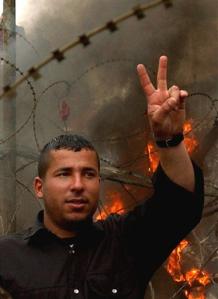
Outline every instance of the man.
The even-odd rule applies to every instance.
[[[157,90],[153,86],[143,65],[138,65],[137,69],[142,87],[147,97],[148,105],[148,115],[159,152],[160,164],[154,178],[154,195],[150,198],[125,215],[111,215],[104,221],[92,222],[92,216],[96,210],[99,197],[100,178],[99,173],[99,157],[92,144],[79,135],[63,135],[55,138],[45,146],[40,155],[38,170],[38,175],[35,179],[34,186],[37,197],[43,198],[45,209],[39,213],[36,225],[22,233],[2,238],[0,242],[0,283],[2,287],[10,292],[13,298],[41,298],[61,299],[65,298],[96,299],[111,298],[128,299],[143,299],[146,286],[154,273],[180,241],[197,225],[201,218],[203,203],[203,178],[200,170],[190,159],[183,142],[182,127],[185,118],[184,103],[187,92],[174,86],[168,90],[166,81],[167,63],[167,56],[160,57],[157,80]]]

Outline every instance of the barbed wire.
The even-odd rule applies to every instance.
[[[39,96],[34,110],[33,111],[33,132],[36,145],[39,152],[40,152],[41,149],[39,143],[36,131],[36,111],[37,105],[43,95],[44,96],[50,89],[59,84],[63,84],[62,83],[66,84],[68,90],[70,89],[70,85],[68,81],[64,80],[60,80],[55,82],[54,82],[48,86],[43,90]]]
[[[24,123],[10,135],[3,139],[0,139],[0,144],[2,144],[6,142],[13,137],[22,130],[29,121],[32,116],[32,115],[35,110],[37,103],[36,93],[34,88],[30,80],[28,79],[26,79],[26,82],[28,86],[31,91],[33,99],[33,106],[32,110],[30,114]],[[0,60],[7,64],[14,69],[18,73],[22,76],[24,76],[24,74],[16,65],[12,63],[8,60],[3,57],[0,57]]]
[[[137,62],[135,59],[131,58],[125,58],[121,57],[123,58],[114,58],[105,60],[95,64],[86,69],[86,70],[77,76],[71,83],[67,81],[61,80],[63,81],[57,81],[51,84],[43,90],[43,92],[39,95],[38,100],[39,103],[41,97],[58,84],[63,83],[67,84],[67,89],[69,94],[73,86],[78,83],[86,76],[93,71],[98,69],[100,67],[113,63],[128,63],[126,62],[134,63],[135,66]],[[96,143],[103,142],[111,142],[111,143],[120,141],[126,138],[134,137],[141,133],[144,133],[145,131],[138,129],[137,131],[126,135],[115,137],[106,138],[102,139],[96,138],[92,138],[90,139],[91,141]],[[34,110],[33,113],[33,129],[35,141],[38,149],[40,152],[40,146],[39,141],[37,136],[36,121],[36,110]],[[150,73],[154,74],[150,67],[146,65],[146,66]],[[63,131],[65,131],[60,127],[58,128]],[[143,112],[141,116],[143,117]]]
[[[16,203],[15,209],[9,221],[7,229],[5,232],[6,236],[10,231],[11,225],[12,225],[15,219],[17,212],[21,206],[22,204],[22,200],[20,200],[20,201]],[[15,177],[16,183],[19,185],[26,191],[35,199],[36,199],[35,195],[29,187],[18,179],[19,178]],[[43,207],[39,200],[37,200],[38,205],[40,208],[44,208]]]
[[[40,147],[36,132],[36,110],[37,104],[42,96],[51,88],[58,84],[64,83],[67,85],[68,93],[72,86],[72,85],[76,83],[82,79],[86,75],[90,72],[99,67],[110,63],[121,62],[133,62],[134,60],[130,58],[126,58],[124,59],[121,58],[117,59],[112,59],[104,61],[94,65],[89,68],[84,72],[78,76],[76,78],[71,84],[65,80],[61,80],[54,82],[42,91],[37,101],[36,94],[34,88],[32,84],[29,80],[26,80],[32,93],[34,105],[32,110],[29,116],[22,126],[16,130],[13,134],[2,140],[0,140],[0,144],[4,143],[14,136],[23,129],[23,127],[27,124],[33,114],[33,127],[34,137],[38,150],[40,150]],[[213,99],[209,94],[200,92],[194,92],[189,95],[189,98],[192,98],[196,96],[206,97],[210,102],[210,108],[208,112],[204,117],[201,122],[194,125],[189,133],[194,130],[201,127],[205,121],[207,121],[211,110],[216,109],[216,105],[217,99]],[[124,139],[133,138],[141,134],[145,134],[147,132],[143,129],[137,129],[136,131],[126,135],[119,136],[101,139],[94,138],[91,142],[108,142],[112,143],[121,141]],[[21,70],[8,60],[7,60],[2,57],[0,59],[12,67],[22,76],[25,74]],[[136,157],[136,160],[141,158],[143,156],[138,156],[140,157]],[[128,161],[128,164],[131,164],[131,161]],[[140,116],[144,116],[143,112]]]
[[[36,163],[38,161],[32,160],[34,161],[31,161],[27,163],[16,169],[15,173],[17,174],[19,172],[23,170],[27,167],[31,165]]]
[[[113,59],[103,61],[96,64],[92,66],[87,69],[81,74],[79,74],[70,84],[68,81],[69,87],[69,89],[71,89],[73,85],[79,82],[87,75],[91,72],[101,67],[111,63],[115,63],[132,62],[130,63],[136,62],[134,59],[130,58],[116,58],[118,59],[113,58]],[[193,130],[199,129],[203,126],[205,122],[208,122],[208,118],[211,112],[214,108],[215,107],[215,103],[217,100],[212,98],[209,94],[200,92],[193,92],[188,96],[187,101],[189,98],[192,99],[198,96],[202,97],[206,97],[210,102],[210,107],[208,112],[207,113],[200,122],[194,123],[193,127],[192,128],[189,132],[184,134],[186,135],[190,134]],[[91,138],[91,141],[97,143],[114,143],[122,141],[125,139],[133,138],[143,134],[146,134],[146,130],[140,128],[135,131],[131,133],[125,134],[120,135],[122,136],[114,136],[107,138]],[[33,125],[34,137],[38,148],[40,151],[40,147],[36,131],[37,131],[36,126],[36,119],[35,110],[33,113]],[[61,83],[63,81],[59,81],[52,84],[46,88],[42,94],[45,94],[46,92],[57,84]],[[138,116],[141,117],[146,118],[146,116],[145,112],[143,112]],[[153,72],[150,67],[146,66],[149,71],[150,69],[149,73],[155,74],[154,70]],[[58,128],[63,131],[65,131],[60,127]]]
[[[145,16],[144,12],[149,9],[153,8],[162,4],[167,8],[171,7],[173,0],[155,0],[146,4],[140,4],[132,8],[132,10],[114,19],[109,21],[105,24],[90,31],[78,37],[74,40],[67,44],[62,47],[55,50],[46,58],[37,65],[31,67],[22,77],[15,81],[12,85],[8,85],[4,86],[3,91],[0,95],[0,101],[3,97],[7,96],[9,97],[12,92],[21,84],[28,78],[31,77],[35,80],[39,79],[42,76],[39,72],[41,69],[55,59],[58,63],[62,61],[66,58],[64,55],[66,52],[74,48],[79,45],[86,47],[90,44],[90,39],[94,36],[102,32],[107,30],[111,32],[114,32],[118,30],[118,26],[117,25],[125,21],[131,17],[135,16],[139,20],[143,19]]]
[[[113,63],[119,61],[134,61],[131,59],[111,59],[113,60],[108,60],[97,64],[93,66],[88,69],[82,74],[77,77],[73,82],[73,84],[74,84],[83,78],[83,76],[84,76],[98,67],[109,63]],[[32,112],[35,118],[35,112],[37,104],[39,100],[49,89],[58,84],[63,83],[67,84],[68,88],[72,87],[71,86],[67,81],[58,81],[53,83],[43,90],[38,100],[34,96],[34,100],[35,104],[33,108],[33,112]],[[138,131],[128,135],[121,136],[116,139],[106,139],[101,141],[108,142],[112,142],[121,140],[125,138],[126,139],[131,137],[136,136],[139,134],[145,133],[145,130],[138,130]],[[190,97],[198,96],[202,96],[206,97],[210,100],[211,104],[210,109],[214,108],[214,104],[217,100],[212,98],[212,97],[207,94],[198,92],[190,94]],[[31,161],[16,171],[20,171],[30,164],[34,163],[35,162]],[[146,153],[138,157],[134,158],[134,161],[137,159],[141,158],[145,158],[146,154]],[[104,162],[111,164],[109,165],[114,165],[112,162],[104,158],[103,157]],[[115,181],[123,184],[123,181],[119,181],[119,179],[114,178],[116,179],[110,179]],[[16,66],[12,64],[8,61],[6,61],[11,67],[15,67]],[[21,130],[26,123],[25,121],[25,124],[19,128],[19,132]],[[129,166],[133,161],[133,160],[127,162]],[[209,111],[206,116],[203,118],[205,119],[208,117]],[[24,74],[20,71],[19,70],[20,76]],[[17,132],[18,134],[18,129],[13,135],[14,136]],[[18,68],[15,70],[18,71]],[[35,96],[35,93],[32,94]],[[111,180],[109,179],[111,178],[106,178],[107,179]],[[119,169],[121,166],[120,164]],[[32,113],[30,116],[31,117]],[[200,125],[199,123],[198,126]],[[6,141],[9,139],[5,140]]]

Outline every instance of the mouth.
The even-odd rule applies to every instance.
[[[81,198],[77,198],[79,199],[70,199],[65,201],[65,204],[71,208],[75,210],[80,210],[84,208],[88,203],[88,200]]]

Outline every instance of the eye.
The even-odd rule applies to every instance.
[[[69,176],[69,172],[61,172],[56,175],[59,177],[64,177]]]
[[[96,173],[93,171],[85,171],[85,177],[90,178],[96,177]]]

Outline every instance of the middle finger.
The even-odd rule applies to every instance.
[[[162,91],[166,91],[167,89],[167,57],[165,56],[161,56],[159,60],[159,64],[157,78],[157,88]]]

